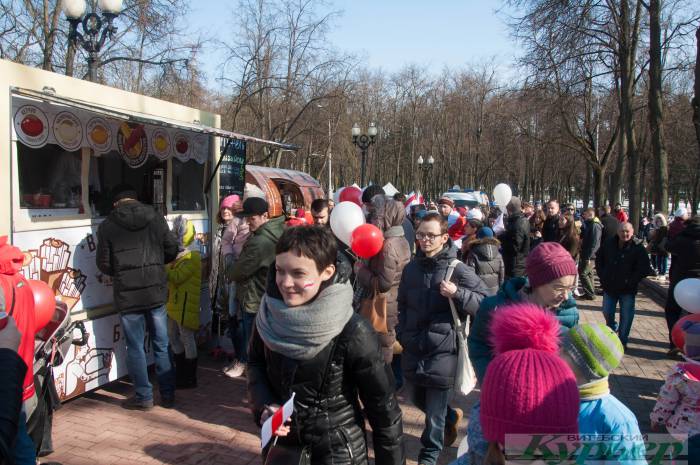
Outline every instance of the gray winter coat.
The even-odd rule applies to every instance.
[[[496,294],[504,281],[505,269],[503,259],[499,251],[500,242],[496,239],[487,237],[476,241],[472,243],[469,253],[465,261],[466,265],[472,267],[476,273],[482,280],[487,287],[489,296]]]

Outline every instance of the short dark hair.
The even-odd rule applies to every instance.
[[[282,235],[277,243],[275,251],[277,255],[288,252],[291,252],[298,256],[303,256],[312,259],[315,263],[318,271],[321,272],[329,266],[336,264],[337,246],[335,238],[328,228],[317,226],[309,226],[307,227],[297,227],[287,228]]]
[[[328,209],[329,207],[329,203],[327,199],[318,198],[312,201],[310,208],[312,212],[319,213],[323,211],[324,209]]]
[[[593,213],[594,217],[597,214],[595,208],[591,207],[589,207],[583,212],[585,213],[589,213],[587,212]]]
[[[398,192],[394,194],[393,198],[395,201],[404,202],[406,201],[406,195],[400,192]]]
[[[367,187],[364,191],[362,195],[362,203],[370,203],[373,197],[377,195],[385,195],[385,191],[381,186],[377,185],[372,185]]]
[[[427,214],[422,218],[421,223],[432,221],[438,222],[440,226],[441,234],[445,234],[448,233],[448,224],[446,219],[439,213],[435,212],[432,212]]]

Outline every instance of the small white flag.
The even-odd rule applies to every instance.
[[[294,403],[295,393],[292,393],[291,398],[271,416],[268,418],[262,426],[261,433],[261,448],[265,448],[274,435],[278,428],[286,423],[292,415],[294,411]]]

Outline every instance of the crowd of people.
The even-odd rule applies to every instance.
[[[700,392],[700,326],[688,326],[685,347],[675,347],[670,332],[683,313],[673,297],[673,287],[684,278],[700,276],[700,218],[680,209],[670,223],[659,213],[635,230],[621,206],[585,209],[580,215],[572,205],[561,206],[556,200],[531,204],[513,196],[505,208],[459,207],[447,196],[426,205],[406,206],[403,195],[387,196],[380,186],[368,186],[361,195],[366,222],[376,226],[383,236],[382,249],[370,259],[359,259],[331,228],[332,199],[315,199],[307,212],[300,209],[291,217],[270,217],[266,198],[227,196],[221,202],[211,243],[210,297],[216,338],[224,321],[235,353],[223,372],[232,378],[246,378],[253,421],[260,426],[294,395],[294,416],[275,430],[277,439],[263,451],[268,463],[300,463],[301,457],[314,464],[368,464],[365,422],[370,422],[375,464],[405,464],[402,414],[396,394],[400,392],[425,414],[418,464],[435,465],[443,449],[455,444],[461,419],[468,415],[467,452],[457,460],[461,464],[503,463],[509,434],[548,434],[622,435],[623,439],[607,443],[593,459],[625,464],[632,454],[643,461],[644,445],[635,415],[610,393],[608,375],[620,364],[629,343],[639,285],[650,274],[665,279],[671,254],[669,299],[666,308],[671,357],[681,350],[688,359],[672,372],[651,415],[653,425],[691,438],[688,447],[697,452],[700,429],[697,401]],[[185,217],[176,218],[171,228],[154,209],[138,201],[135,190],[126,184],[114,190],[114,210],[98,229],[97,266],[113,279],[114,302],[119,311],[127,348],[127,364],[135,394],[123,402],[125,408],[146,411],[154,406],[153,388],[148,378],[144,338],[148,327],[156,368],[160,406],[174,408],[176,390],[196,388],[202,257],[191,245],[197,231]],[[478,400],[468,413],[453,405],[459,360],[459,326],[468,328],[467,349],[480,391]],[[14,323],[0,333],[0,363],[4,372],[24,376],[20,363],[10,355],[17,344]],[[21,421],[15,405],[0,411],[0,447],[8,454]],[[605,324],[580,324],[577,302],[591,300],[602,293]],[[4,383],[3,391],[13,396],[22,384]],[[380,315],[379,323],[366,318],[367,311]]]

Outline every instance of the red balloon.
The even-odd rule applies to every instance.
[[[382,249],[384,240],[383,235],[380,229],[374,225],[370,224],[363,224],[354,229],[351,236],[351,248],[353,252],[361,258],[368,259],[379,253]]]
[[[671,336],[673,342],[675,346],[684,351],[685,339],[685,333],[682,327],[684,323],[688,321],[693,322],[700,323],[700,314],[690,314],[678,320],[672,329]]]
[[[339,198],[340,202],[349,201],[354,203],[361,207],[362,207],[362,192],[359,188],[352,186],[344,188],[340,194]]]
[[[37,280],[27,280],[34,297],[35,323],[35,327],[37,332],[44,328],[52,319],[56,308],[55,293],[45,282]]]

